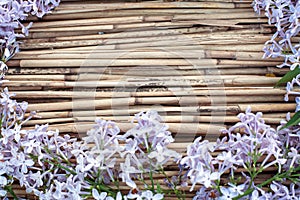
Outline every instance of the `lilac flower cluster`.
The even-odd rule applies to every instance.
[[[60,136],[57,131],[47,131],[47,125],[37,126],[32,130],[23,130],[22,126],[30,118],[25,118],[25,114],[27,106],[27,102],[18,103],[10,98],[14,95],[9,94],[6,87],[2,93],[1,104],[1,125],[0,148],[0,166],[1,172],[0,195],[5,197],[9,191],[12,196],[16,197],[11,188],[13,183],[17,180],[22,187],[25,187],[27,192],[31,192],[43,199],[48,199],[50,194],[54,197],[49,199],[59,199],[65,194],[60,192],[64,187],[68,187],[69,195],[69,199],[78,196],[77,191],[83,186],[80,184],[73,184],[78,179],[83,178],[73,174],[71,170],[66,170],[67,173],[62,173],[61,169],[64,169],[65,163],[69,162],[73,155],[69,152],[72,148],[71,144],[76,144],[76,139],[72,138],[68,135]],[[40,188],[45,187],[45,192]],[[67,183],[62,185],[63,180]]]
[[[181,155],[174,151],[167,148],[167,146],[174,141],[174,140],[171,134],[168,130],[168,125],[161,123],[161,119],[156,111],[147,111],[149,112],[136,114],[135,117],[138,123],[135,127],[125,133],[120,139],[125,141],[125,150],[122,154],[122,157],[125,158],[125,163],[122,163],[121,166],[122,173],[121,174],[122,180],[127,183],[127,185],[133,188],[137,187],[131,177],[135,177],[139,179],[143,179],[143,174],[146,173],[146,174],[151,173],[154,171],[162,169],[164,164],[165,164],[171,159],[175,159],[175,161],[179,159]]]
[[[136,115],[137,125],[124,134],[120,135],[120,130],[114,122],[97,119],[93,128],[87,132],[87,136],[80,141],[67,135],[59,135],[59,131],[47,131],[47,125],[37,126],[31,130],[23,130],[22,126],[31,117],[25,118],[27,102],[19,103],[11,99],[12,96],[5,87],[0,100],[1,120],[0,155],[0,196],[6,198],[9,192],[13,197],[17,198],[12,189],[12,184],[18,182],[21,186],[26,188],[26,192],[35,194],[40,199],[82,199],[92,197],[96,199],[163,199],[163,195],[156,191],[156,183],[151,186],[145,185],[144,176],[150,175],[150,181],[154,183],[153,174],[160,172],[165,164],[173,159],[179,160],[180,155],[172,150],[168,149],[167,145],[174,141],[166,125],[161,123],[159,114],[154,111],[142,112]],[[120,179],[133,189],[127,194],[122,196],[119,189]],[[142,181],[142,186],[138,187],[135,181]]]
[[[299,34],[300,28],[299,18],[300,16],[300,2],[292,0],[278,0],[274,1],[264,0],[254,0],[253,5],[255,11],[259,13],[263,9],[265,12],[265,14],[268,18],[268,23],[274,25],[277,30],[270,40],[265,43],[264,51],[265,53],[264,57],[270,57],[274,58],[279,57],[283,57],[286,61],[278,67],[290,66],[291,71],[299,65],[300,49],[299,50],[300,44],[298,43],[295,44],[292,38]]]
[[[228,129],[223,131],[227,136],[213,144],[207,141],[201,141],[201,138],[196,139],[187,149],[187,156],[181,160],[181,164],[188,168],[187,174],[192,184],[191,190],[193,190],[195,185],[198,184],[202,186],[193,199],[272,199],[297,199],[300,195],[300,179],[299,175],[300,169],[300,136],[299,127],[292,129],[280,129],[284,124],[278,127],[277,131],[266,124],[262,118],[262,113],[253,114],[249,107],[245,114],[238,114],[240,122]],[[256,178],[267,169],[274,166],[278,172],[271,178],[262,183],[257,183]],[[227,178],[228,183],[221,183],[221,177]],[[269,186],[270,190],[266,191],[261,188]],[[290,187],[285,185],[287,181],[291,181]],[[242,172],[237,174],[237,169]]]
[[[1,53],[0,70],[3,77],[7,69],[6,63],[15,53],[19,51],[19,45],[16,39],[20,37],[28,36],[28,29],[32,26],[32,22],[27,25],[25,25],[21,22],[26,19],[29,14],[34,15],[41,18],[43,16],[48,13],[54,8],[58,6],[61,0],[2,0],[0,3],[0,45]],[[21,28],[21,33],[14,32],[16,28]]]
[[[294,168],[296,168],[300,166],[300,126],[294,126],[287,128],[283,128],[287,122],[290,118],[289,114],[287,114],[287,121],[283,120],[281,121],[281,125],[277,127],[279,138],[280,143],[279,147],[283,150],[282,154],[286,157],[287,161],[283,166],[283,170],[288,170]]]
[[[265,10],[265,14],[269,20],[269,24],[274,24],[277,30],[271,39],[265,43],[264,51],[265,51],[264,57],[274,57],[272,58],[281,57],[285,58],[283,63],[277,67],[289,66],[291,71],[286,74],[277,84],[276,87],[283,83],[286,83],[286,93],[284,99],[285,101],[289,101],[289,95],[295,96],[296,108],[296,114],[290,120],[287,126],[291,126],[293,124],[299,124],[300,106],[300,95],[299,88],[300,84],[299,80],[300,64],[299,60],[300,56],[300,43],[292,38],[299,34],[300,28],[299,24],[300,12],[300,1],[290,0],[278,0],[274,1],[264,0],[254,0],[253,3],[254,10],[259,13],[261,10]]]
[[[276,130],[267,125],[262,118],[262,113],[253,114],[249,108],[245,114],[239,114],[240,122],[228,129],[223,131],[227,136],[215,143],[204,141],[199,137],[188,147],[186,156],[182,158],[180,154],[167,147],[174,140],[166,124],[161,123],[161,119],[156,111],[141,112],[135,115],[136,125],[124,134],[120,134],[120,130],[114,122],[97,119],[93,128],[87,132],[87,136],[80,141],[67,135],[59,135],[58,131],[47,131],[47,125],[37,126],[31,130],[23,130],[22,126],[31,117],[25,118],[27,102],[19,103],[12,99],[6,87],[2,93],[0,110],[1,111],[0,164],[0,195],[6,198],[9,192],[13,197],[17,198],[12,189],[12,184],[18,182],[21,186],[26,188],[26,192],[35,194],[40,199],[80,199],[89,198],[110,200],[115,199],[163,199],[163,193],[152,176],[156,173],[163,173],[164,165],[173,160],[178,162],[187,170],[183,177],[188,178],[192,185],[190,191],[194,190],[197,184],[202,186],[193,199],[297,199],[300,195],[300,127],[283,128],[287,121],[282,121],[281,125]],[[277,168],[277,174],[261,183],[257,183],[256,178],[270,167]],[[128,194],[121,194],[119,187],[120,180],[132,188]],[[176,187],[171,187],[179,199],[180,195]],[[221,177],[231,180],[227,183],[223,183]],[[152,182],[146,184],[146,176]],[[167,178],[169,185],[174,181]],[[188,186],[186,181],[182,186]],[[263,190],[267,186],[270,190]],[[139,180],[142,184],[138,185]],[[289,180],[290,184],[286,185]]]
[[[118,192],[116,197],[114,198],[107,196],[107,193],[105,192],[101,192],[99,195],[99,192],[97,190],[93,189],[93,195],[94,199],[99,200],[129,200],[133,199],[140,200],[161,200],[165,197],[164,196],[163,194],[153,194],[153,192],[149,190],[142,191],[134,193],[130,193],[127,195],[121,196],[123,195],[119,192]]]
[[[287,101],[289,100],[289,95],[296,95],[295,99],[296,105],[296,112],[300,111],[300,93],[299,89],[297,92],[297,90],[300,86],[300,74],[299,74],[294,78],[291,80],[293,81],[287,82],[286,88],[286,92],[287,92],[285,95],[284,100]]]

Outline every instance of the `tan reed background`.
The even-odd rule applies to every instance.
[[[37,124],[49,123],[51,129],[59,129],[62,134],[66,133],[79,136],[92,125],[96,116],[104,119],[116,121],[124,132],[131,127],[130,121],[134,113],[151,109],[157,109],[174,134],[176,142],[172,147],[182,152],[195,136],[203,135],[212,140],[219,137],[219,129],[230,126],[238,121],[236,115],[246,109],[249,104],[254,112],[260,111],[264,112],[264,119],[274,126],[285,117],[286,112],[293,112],[295,108],[294,103],[283,102],[284,90],[272,87],[286,71],[275,67],[281,60],[262,60],[262,45],[271,37],[272,27],[267,24],[267,19],[256,15],[252,9],[250,0],[170,1],[121,1],[63,0],[61,4],[52,14],[40,19],[30,17],[34,22],[28,37],[22,40],[21,51],[8,64],[10,68],[7,77],[10,82],[5,83],[19,100],[27,100],[31,111],[36,111],[39,116],[27,123],[27,129]],[[167,174],[174,174],[175,166],[170,166]],[[33,196],[27,196],[21,188],[18,192],[30,200]],[[272,172],[266,172],[264,176],[272,176]],[[187,192],[187,197],[193,197],[192,193]],[[157,180],[164,182],[158,174]]]

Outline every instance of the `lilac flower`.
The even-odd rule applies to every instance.
[[[6,173],[10,170],[7,169],[6,162],[1,162],[0,165],[0,196],[2,196],[2,197],[6,195],[6,191],[1,189],[3,188],[7,185],[9,181],[8,182],[6,175],[5,177]]]
[[[2,58],[0,64],[1,78],[3,78],[5,73],[7,70],[7,65],[5,64],[13,55],[19,51],[19,42],[16,41],[16,38],[23,37],[28,35],[28,30],[32,25],[31,21],[26,27],[22,22],[27,18],[28,14],[35,15],[38,17],[42,17],[46,14],[51,12],[51,10],[59,5],[60,0],[46,0],[48,1],[41,0],[27,1],[13,0],[8,1],[1,1],[0,6],[0,47]],[[21,27],[21,33],[19,33],[14,30]]]
[[[107,193],[105,192],[101,192],[99,195],[99,192],[95,189],[93,189],[92,192],[93,198],[96,200],[106,200],[107,198]]]
[[[107,180],[114,181],[116,177],[114,177],[112,171],[114,171],[116,160],[120,155],[124,148],[119,145],[118,136],[120,131],[116,124],[110,121],[108,121],[97,119],[95,127],[87,132],[87,137],[84,137],[81,146],[87,147],[79,151],[76,149],[71,151],[76,158],[78,164],[76,167],[76,172],[89,173],[98,173],[101,169],[101,178]]]
[[[189,169],[187,173],[187,176],[191,178],[190,179],[192,184],[190,191],[192,191],[197,183],[205,185],[206,188],[211,187],[213,183],[212,181],[217,180],[219,179],[221,174],[218,173],[220,172],[215,171],[214,167],[212,163],[213,158],[210,153],[211,151],[212,153],[214,148],[213,144],[212,144],[207,141],[200,142],[201,138],[202,137],[200,137],[195,140],[193,144],[189,145],[187,149],[187,156],[181,159],[180,164],[184,166]]]
[[[159,193],[155,194],[153,194],[153,192],[149,190],[145,190],[147,191],[143,191],[138,193],[133,194],[131,193],[126,196],[128,199],[145,200],[162,200],[164,197],[164,195]]]
[[[213,198],[216,197],[220,196],[219,192],[217,190],[205,188],[206,187],[201,187],[196,193],[196,194],[193,198],[193,200],[212,200],[217,198]]]
[[[147,112],[141,112],[135,115],[135,120],[137,121],[137,125],[131,129],[127,131],[124,135],[119,137],[121,140],[125,141],[125,148],[121,155],[125,159],[125,163],[121,163],[121,172],[120,176],[130,187],[135,188],[136,186],[131,177],[143,177],[143,174],[158,171],[162,169],[164,164],[172,159],[176,161],[181,157],[181,155],[167,147],[174,140],[171,134],[168,130],[168,125],[161,123],[161,118],[156,111],[149,111]]]
[[[288,82],[286,86],[286,94],[284,100],[287,101],[289,100],[289,95],[297,95],[296,99],[295,97],[296,105],[296,112],[299,111],[300,107],[300,92],[296,91],[295,89],[299,88],[300,84],[300,74],[299,74],[294,78],[293,77],[292,81]]]
[[[10,99],[11,96],[6,89],[2,94],[1,105],[3,122],[0,140],[0,159],[4,161],[0,163],[0,169],[5,169],[0,176],[0,186],[1,188],[17,179],[22,187],[25,187],[27,192],[33,193],[41,199],[82,199],[83,195],[88,196],[92,196],[97,199],[104,199],[109,200],[114,199],[90,183],[94,181],[116,194],[116,198],[120,200],[123,198],[121,194],[108,187],[109,183],[117,181],[120,177],[128,185],[133,188],[136,188],[136,184],[133,180],[138,173],[140,177],[147,172],[155,173],[155,170],[160,170],[165,163],[171,159],[180,157],[176,152],[167,148],[167,145],[173,140],[166,126],[157,121],[159,117],[155,112],[146,113],[146,117],[142,115],[144,121],[138,125],[140,129],[141,133],[139,133],[136,127],[126,133],[126,137],[119,135],[120,130],[114,122],[97,119],[94,127],[87,132],[87,136],[80,141],[67,135],[60,135],[58,131],[47,131],[47,125],[37,126],[31,130],[23,130],[22,125],[27,119],[25,115],[27,104],[20,104],[15,101]],[[141,191],[140,196],[144,199],[162,199],[163,195]],[[130,134],[135,134],[141,136],[136,138],[131,138]],[[121,157],[125,158],[125,162],[116,162]],[[128,147],[133,144],[134,151]],[[69,162],[70,159],[75,159],[74,163]],[[146,137],[146,129],[150,133]],[[119,143],[125,141],[125,146]],[[144,145],[145,140],[149,146]]]
[[[250,196],[250,200],[267,200],[271,199],[271,197],[269,193],[265,193],[264,191],[257,189],[255,190],[254,190]]]
[[[284,129],[279,132],[267,125],[262,118],[262,113],[252,114],[249,107],[246,112],[238,115],[240,121],[228,129],[222,131],[228,135],[214,144],[207,141],[201,141],[201,138],[196,139],[193,144],[189,145],[187,149],[187,156],[181,159],[180,163],[188,169],[187,174],[192,184],[191,191],[197,183],[203,186],[193,199],[210,199],[209,191],[218,187],[221,194],[218,194],[218,199],[231,199],[243,194],[249,188],[253,188],[253,193],[245,195],[242,199],[269,199],[274,194],[263,191],[252,180],[256,178],[253,173],[257,174],[272,166],[277,167],[277,174],[285,173],[288,170],[299,166],[298,161],[300,147],[299,143],[300,135],[294,133],[299,131],[299,127],[292,132]],[[235,170],[239,167],[243,167],[247,173],[241,173],[246,180],[242,185],[238,185],[231,179],[235,177]],[[220,175],[227,176],[224,172],[229,171],[228,179],[230,177],[229,187],[219,186]],[[293,192],[282,185],[288,176],[280,182],[281,192],[285,191],[285,196],[289,195]],[[299,188],[296,188],[294,193],[298,193]],[[296,139],[297,142],[291,141]],[[237,130],[242,131],[237,133]],[[260,162],[257,160],[263,160]]]
[[[142,170],[140,170],[131,165],[131,160],[129,155],[127,156],[126,157],[125,162],[120,164],[121,170],[120,177],[121,177],[123,182],[124,182],[129,186],[132,188],[136,188],[137,187],[135,183],[131,178],[131,174],[143,173],[142,172]]]
[[[290,168],[295,166],[296,165],[300,165],[300,156],[299,149],[297,150],[296,148],[292,147],[291,148],[289,154],[288,152],[288,157],[291,159],[289,165],[291,166],[289,166]]]
[[[10,162],[14,162],[16,166],[20,169],[20,172],[25,173],[29,172],[28,171],[28,167],[30,167],[34,165],[34,161],[31,159],[26,159],[24,154],[22,153],[19,154],[17,160],[16,158],[12,158],[12,161]]]
[[[293,126],[288,128],[282,129],[281,128],[288,122],[284,120],[281,120],[281,125],[277,127],[280,143],[280,148],[283,149],[283,153],[284,157],[287,161],[283,166],[284,170],[288,170],[292,168],[300,166],[300,130],[299,126]],[[290,118],[289,113],[287,116],[287,120],[291,119]]]
[[[296,184],[298,184],[297,187],[293,182],[290,186],[290,188],[289,188],[286,186],[284,184],[273,181],[271,185],[270,184],[270,188],[274,194],[270,195],[270,198],[277,199],[299,199],[300,191],[298,187],[299,187],[299,182]],[[294,187],[296,186],[296,188]]]
[[[2,189],[0,186],[0,197],[6,197],[7,193],[7,191]]]
[[[54,179],[55,187],[55,192],[53,194],[53,198],[56,199],[62,199],[64,194],[62,191],[63,187],[64,187],[64,183],[61,183],[55,180]]]
[[[163,194],[156,193],[154,187],[145,185],[144,190],[137,187],[135,180],[142,179],[149,173],[158,173],[163,169],[163,165],[172,159],[178,162],[187,169],[186,174],[182,177],[189,178],[192,185],[191,190],[198,184],[202,186],[193,199],[231,199],[243,194],[249,188],[253,190],[252,194],[245,195],[242,199],[274,199],[283,198],[296,199],[300,194],[298,172],[293,172],[299,165],[300,135],[299,126],[283,129],[279,129],[286,124],[284,120],[276,130],[267,125],[262,118],[262,113],[251,113],[250,107],[243,113],[238,115],[240,122],[228,129],[223,131],[227,136],[214,143],[207,141],[201,141],[201,136],[187,147],[187,155],[180,159],[180,155],[167,147],[174,140],[166,125],[160,122],[160,116],[154,111],[143,112],[136,115],[137,125],[128,131],[124,135],[120,135],[120,130],[114,122],[97,119],[95,125],[80,142],[68,135],[61,135],[56,131],[47,131],[47,125],[37,126],[31,130],[22,130],[22,125],[27,119],[25,115],[27,104],[17,102],[11,99],[11,95],[6,88],[0,100],[0,111],[3,122],[0,137],[0,185],[0,195],[6,198],[5,186],[19,180],[20,185],[41,199],[70,199],[79,200],[85,196],[100,199],[110,200],[114,198],[118,200],[125,199],[164,199]],[[277,167],[279,175],[289,170],[297,175],[278,179],[267,185],[257,185],[252,176],[254,168],[259,173],[271,166]],[[117,190],[110,188],[109,184],[120,179],[136,191],[124,196]],[[239,185],[235,183],[235,172],[236,168],[244,168],[243,175],[246,181]],[[221,176],[231,178],[226,186],[219,186]],[[261,186],[269,186],[271,191],[264,191]],[[293,182],[289,187],[284,184],[288,179]],[[177,182],[170,188],[176,189]],[[125,159],[122,161],[116,161],[121,158]],[[75,160],[74,164],[68,160]],[[172,179],[172,183],[178,181]],[[180,172],[184,172],[181,167]]]
[[[148,158],[152,159],[156,159],[157,163],[156,161],[157,168],[158,168],[165,164],[169,159],[170,158],[175,157],[173,158],[178,158],[181,156],[176,152],[175,151],[162,147],[159,143],[156,147],[156,151],[151,151],[153,152],[149,153]]]
[[[238,192],[237,194],[236,191],[232,190],[232,188],[221,187],[221,190],[222,196],[221,196],[217,199],[222,200],[230,200],[235,197],[238,196]]]

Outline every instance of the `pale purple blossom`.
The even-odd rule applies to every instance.
[[[19,43],[16,38],[27,36],[29,35],[28,29],[32,26],[32,22],[26,25],[22,22],[27,18],[28,15],[35,15],[40,18],[46,14],[51,12],[51,10],[58,6],[61,0],[17,0],[3,1],[0,2],[0,47],[1,53],[0,70],[1,74],[0,78],[2,79],[8,69],[6,62],[14,55],[19,51]],[[17,32],[14,30],[21,27],[21,32]]]
[[[258,185],[250,180],[249,172],[252,167],[262,170],[271,167],[277,167],[278,174],[299,167],[300,137],[300,130],[299,126],[281,129],[287,122],[283,120],[276,131],[264,122],[261,113],[252,114],[250,108],[238,115],[240,121],[228,129],[222,131],[227,135],[214,143],[197,138],[187,149],[187,155],[181,159],[178,153],[167,147],[174,140],[166,125],[161,122],[158,113],[153,111],[143,112],[136,115],[137,125],[122,135],[119,128],[114,122],[97,119],[94,126],[80,142],[68,135],[60,135],[58,131],[47,131],[47,125],[37,126],[30,130],[23,130],[22,125],[27,119],[25,115],[27,104],[17,102],[11,99],[12,95],[5,89],[0,99],[1,117],[3,121],[0,139],[0,193],[6,199],[5,186],[13,183],[17,179],[21,186],[26,188],[26,192],[33,193],[41,199],[60,199],[81,200],[84,195],[98,199],[149,199],[158,200],[163,199],[164,195],[157,192],[150,186],[146,185],[142,188],[138,188],[136,181],[144,178],[149,173],[159,173],[167,162],[174,160],[180,163],[180,177],[182,177],[192,184],[191,191],[198,185],[202,186],[193,199],[213,199],[212,195],[219,199],[230,199],[242,194],[249,188],[253,189],[252,193],[241,199],[296,199],[300,196],[299,178],[288,186],[284,184],[290,177],[286,177],[268,184],[270,191],[265,191]],[[243,176],[247,180],[242,184],[228,182],[225,187],[219,185],[220,177],[235,178],[235,172],[236,168],[244,168]],[[122,196],[121,192],[109,187],[110,183],[121,180],[134,189],[127,195]],[[183,185],[175,175],[169,183],[173,189],[179,184]],[[92,181],[112,192],[108,193],[91,184]],[[260,160],[260,162],[254,162],[254,158]],[[76,162],[69,162],[70,158]],[[116,160],[124,158],[121,162]],[[183,172],[183,167],[187,170]]]
[[[216,199],[231,199],[243,194],[248,188],[252,188],[253,192],[240,198],[242,199],[259,199],[263,200],[272,199],[294,199],[290,196],[300,193],[300,189],[298,186],[289,188],[283,184],[289,177],[282,178],[282,181],[278,181],[271,184],[273,192],[268,192],[263,190],[257,185],[251,181],[250,172],[259,170],[261,173],[266,169],[270,167],[276,167],[278,174],[283,173],[287,170],[299,167],[300,140],[299,128],[298,126],[287,129],[280,129],[286,122],[279,126],[277,130],[266,124],[262,117],[262,113],[252,113],[249,107],[246,112],[238,115],[240,121],[228,129],[222,131],[227,135],[222,140],[218,140],[217,143],[211,143],[207,141],[201,141],[201,138],[196,139],[187,149],[187,156],[181,159],[181,163],[188,169],[187,174],[192,184],[191,191],[197,184],[202,186],[193,199],[212,199],[208,193],[219,187],[220,193],[214,192],[217,196]],[[230,180],[227,186],[219,186],[218,182],[221,175],[230,178],[235,178],[235,169],[243,167],[247,173],[241,173],[246,180],[243,184],[238,185]],[[225,170],[229,172],[229,175],[224,174]],[[298,175],[299,171],[294,173]],[[296,180],[300,181],[298,176]]]
[[[296,96],[295,100],[296,104],[296,112],[300,110],[300,92],[295,89],[298,89],[300,86],[300,74],[299,74],[294,78],[291,80],[293,81],[287,82],[286,89],[286,93],[284,99],[286,101],[290,100],[289,99],[289,95],[294,95]]]
[[[134,183],[133,178],[138,177],[142,178],[144,174],[146,174],[152,171],[154,172],[162,169],[164,164],[171,160],[176,161],[182,156],[175,151],[168,148],[168,145],[174,141],[170,131],[168,131],[168,126],[162,122],[161,118],[157,112],[151,110],[146,112],[141,112],[135,115],[134,121],[135,119],[137,122],[136,126],[129,130],[122,136],[120,136],[120,140],[125,141],[125,149],[122,153],[122,157],[125,158],[125,162],[121,164],[121,172],[120,176],[125,183],[130,187],[135,188],[136,184]]]
[[[147,191],[143,191],[133,194],[131,193],[126,196],[127,199],[144,200],[162,200],[164,197],[164,195],[159,193],[156,193],[156,194],[149,190],[145,190]]]
[[[95,189],[92,190],[92,195],[95,200],[114,200],[114,198],[113,198],[109,196],[108,196],[107,192],[102,192],[100,193]],[[116,199],[117,200],[122,200],[122,196],[119,196],[122,194],[118,193],[118,195]]]
[[[268,0],[253,0],[253,7],[256,12],[259,13],[263,10],[265,11],[265,15],[268,17],[269,23],[275,26],[277,30],[271,39],[265,43],[265,47],[264,49],[265,53],[264,57],[270,57],[274,58],[279,57],[283,57],[285,61],[280,67],[285,66],[289,66],[292,71],[299,63],[300,49],[300,43],[292,44],[291,39],[299,33],[300,29],[299,16],[300,18],[300,2],[291,0],[278,0],[274,1]]]

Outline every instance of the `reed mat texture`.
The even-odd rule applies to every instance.
[[[250,0],[150,1],[121,1],[63,0],[61,4],[52,14],[40,19],[30,17],[27,21],[34,21],[29,36],[22,40],[21,51],[8,64],[10,68],[4,86],[8,86],[18,99],[28,101],[30,111],[37,111],[38,116],[26,124],[28,129],[36,124],[48,123],[51,129],[59,129],[61,134],[67,133],[80,138],[91,126],[96,117],[117,122],[123,132],[132,126],[130,121],[135,113],[154,109],[159,112],[174,134],[176,142],[172,147],[182,152],[195,137],[200,135],[214,142],[220,135],[219,130],[230,126],[238,121],[236,114],[245,111],[248,105],[256,112],[263,111],[265,122],[275,125],[285,118],[285,112],[294,112],[295,106],[293,102],[283,102],[285,89],[273,88],[275,84],[286,71],[275,67],[281,60],[262,60],[263,43],[272,36],[272,27],[267,24],[267,19],[263,16],[257,16],[252,9]],[[27,199],[35,199],[32,195],[26,195],[20,187],[16,192]],[[166,172],[171,175],[176,166],[170,166]],[[265,172],[264,176],[270,177],[273,172]],[[188,200],[194,193],[189,193],[186,187]],[[156,179],[162,182],[162,178],[158,175]]]

